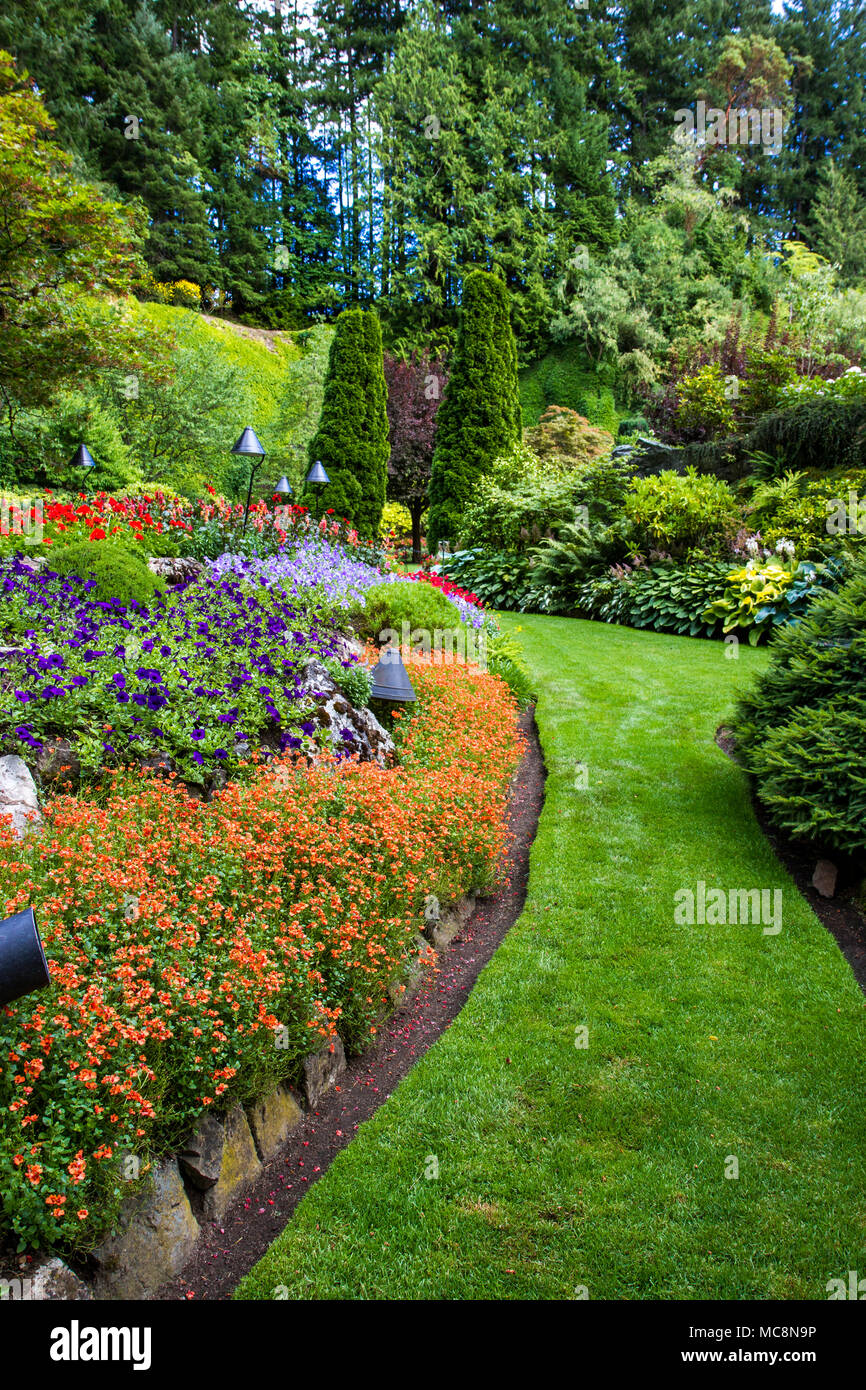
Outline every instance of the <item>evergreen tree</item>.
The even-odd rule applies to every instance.
[[[309,463],[321,462],[330,480],[322,492],[322,507],[350,520],[365,538],[376,538],[385,501],[389,444],[381,329],[377,313],[353,308],[340,314],[331,346],[319,428],[309,444]]]
[[[812,249],[840,268],[840,278],[844,284],[853,285],[866,283],[866,200],[858,192],[854,177],[843,173],[831,159],[823,171],[821,185],[812,205],[811,240]]]
[[[433,550],[442,539],[450,540],[457,534],[465,507],[472,497],[477,478],[488,470],[494,459],[520,440],[521,420],[517,374],[517,356],[507,291],[499,277],[483,271],[473,271],[465,279],[459,329],[451,373],[438,415],[436,445],[431,479],[428,543]]]

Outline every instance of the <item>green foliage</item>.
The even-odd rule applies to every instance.
[[[386,466],[389,452],[385,378],[383,369],[381,328],[375,312],[353,309],[340,314],[331,346],[321,414],[317,431],[308,444],[309,464],[320,460],[331,482],[321,490],[323,510],[332,509],[339,518],[348,517],[366,539],[377,537],[386,493]]]
[[[574,411],[589,421],[592,426],[604,429],[615,436],[618,426],[618,416],[613,392],[598,373],[594,362],[586,350],[578,342],[555,343],[540,357],[520,373],[519,387],[523,420],[530,429],[536,425],[549,406],[560,406]]]
[[[368,707],[372,689],[372,675],[364,666],[357,664],[345,666],[336,658],[329,658],[323,663],[344,696],[355,709],[362,709]]]
[[[526,556],[478,549],[457,552],[449,557],[442,567],[443,573],[460,585],[476,595],[487,608],[525,612],[531,606],[534,592],[530,579],[530,562]]]
[[[710,637],[718,628],[718,620],[704,617],[709,604],[723,590],[730,567],[723,561],[711,561],[689,566],[659,565],[605,575],[588,581],[578,592],[578,606],[587,616],[604,621],[626,623],[631,626],[688,635]]]
[[[465,511],[459,534],[461,548],[468,549],[483,547],[504,551],[522,551],[573,517],[577,484],[574,475],[530,477],[506,489],[491,478],[482,478],[478,484],[476,495]]]
[[[866,868],[866,782],[862,773],[866,762],[866,563],[859,561],[850,580],[835,593],[819,599],[800,623],[776,634],[769,667],[739,704],[734,729],[742,762],[755,779],[756,794],[777,828],[798,839],[856,856],[862,868]]]
[[[518,641],[513,637],[500,631],[490,632],[491,622],[487,626],[486,645],[487,671],[499,676],[507,685],[516,698],[521,709],[525,709],[536,697],[536,688],[532,677],[522,657],[522,650]]]
[[[517,360],[507,292],[499,277],[477,270],[466,276],[458,337],[450,375],[437,416],[437,433],[429,495],[428,546],[434,551],[441,540],[453,540],[459,532],[465,507],[472,498],[479,478],[488,472],[496,457],[520,440],[521,418],[517,380]]]
[[[723,595],[708,605],[705,618],[721,621],[724,634],[747,629],[750,645],[756,645],[774,629],[800,620],[822,589],[835,588],[841,572],[835,564],[820,566],[804,561],[795,567],[775,560],[763,561],[754,560],[744,567],[730,572]]]
[[[592,426],[586,418],[566,407],[548,406],[535,426],[526,428],[523,435],[525,445],[548,465],[571,468],[583,465],[610,452],[613,446],[613,435],[606,430]]]
[[[626,499],[626,512],[635,546],[641,552],[663,549],[673,555],[681,555],[699,548],[709,554],[727,552],[739,519],[736,501],[727,483],[709,475],[700,475],[690,467],[684,475],[670,471],[632,480]]]
[[[709,363],[694,374],[685,378],[680,385],[678,423],[680,428],[692,434],[697,438],[714,437],[719,434],[727,434],[733,426],[735,417],[733,402],[726,393],[728,389],[720,366],[716,363]]]
[[[165,582],[151,573],[144,558],[129,548],[110,541],[91,542],[83,541],[64,546],[56,545],[51,549],[50,565],[61,577],[76,576],[84,581],[94,581],[93,597],[105,600],[115,599],[127,606],[133,602],[146,606],[165,591]]]
[[[786,470],[833,470],[866,467],[866,399],[835,399],[831,395],[799,401],[793,405],[763,417],[747,437],[745,446],[749,452],[761,451],[774,459],[779,475]]]
[[[123,306],[94,301],[94,294],[124,295],[141,267],[137,251],[144,224],[139,210],[121,207],[73,175],[72,160],[52,138],[54,125],[26,73],[17,73],[11,56],[0,49],[0,284],[2,288],[2,332],[0,336],[0,402],[13,440],[16,414],[24,407],[45,407],[61,384],[71,386],[93,379],[99,368],[140,360],[140,349]]]
[[[432,585],[411,580],[397,580],[373,586],[366,591],[364,607],[355,622],[361,635],[373,641],[379,640],[382,632],[390,628],[397,632],[398,640],[402,640],[402,623],[407,622],[411,630],[422,629],[431,634],[437,630],[457,630],[463,626],[458,617],[456,608],[444,595]]]

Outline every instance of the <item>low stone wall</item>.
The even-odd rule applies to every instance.
[[[258,1176],[263,1165],[275,1156],[309,1111],[313,1111],[346,1071],[345,1047],[337,1036],[316,1053],[304,1059],[301,1094],[282,1084],[249,1106],[236,1105],[224,1115],[203,1112],[177,1153],[160,1161],[123,1206],[116,1231],[92,1252],[88,1261],[92,1274],[84,1281],[56,1256],[21,1270],[20,1278],[0,1279],[0,1298],[53,1300],[142,1299],[179,1273],[192,1255],[205,1225],[221,1219],[234,1201]],[[428,899],[423,930],[415,939],[417,953],[408,965],[404,981],[392,984],[389,993],[395,1007],[405,1004],[419,988],[426,968],[449,946],[473,912],[477,897],[471,895],[442,911],[435,899]]]

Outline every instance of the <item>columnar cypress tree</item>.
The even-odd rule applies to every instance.
[[[490,272],[473,271],[465,279],[459,329],[451,373],[438,414],[437,439],[431,479],[428,542],[432,550],[443,539],[455,539],[465,506],[471,500],[477,478],[488,470],[495,458],[521,439],[521,415],[518,390],[516,345],[511,325],[508,294],[501,280]]]
[[[364,537],[376,537],[385,500],[389,447],[381,327],[376,312],[351,309],[340,314],[331,346],[319,426],[309,445],[309,462],[321,461],[331,481],[323,490],[322,507],[350,520]]]

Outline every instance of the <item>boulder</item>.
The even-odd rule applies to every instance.
[[[248,1108],[247,1117],[258,1154],[263,1161],[269,1160],[280,1148],[290,1133],[303,1120],[303,1111],[287,1086],[279,1086]]]
[[[831,861],[824,859],[818,859],[812,879],[812,884],[821,896],[832,898],[835,893],[838,869],[836,865]]]
[[[37,827],[41,820],[35,783],[24,761],[18,755],[6,755],[0,758],[0,814],[10,816],[17,835],[22,838],[29,830]]]
[[[71,742],[62,738],[55,738],[46,742],[36,756],[35,763],[36,769],[41,781],[46,783],[70,781],[73,785],[77,785],[81,769],[79,759],[72,749]]]
[[[304,1062],[304,1089],[308,1105],[312,1109],[346,1071],[346,1061],[343,1045],[338,1035],[336,1036],[318,1052],[307,1057]]]
[[[191,1178],[195,1190],[192,1195],[196,1206],[203,1220],[217,1221],[221,1219],[238,1193],[256,1178],[261,1170],[261,1165],[247,1118],[241,1106],[237,1104],[225,1117],[223,1121],[216,1120],[221,1135],[213,1127],[214,1117],[206,1116],[199,1122],[194,1139],[185,1149],[183,1159],[186,1173],[190,1154],[200,1136],[202,1125],[206,1126],[205,1149],[198,1154],[197,1178]]]
[[[169,585],[176,585],[197,579],[204,569],[204,564],[190,557],[159,557],[150,557],[147,563],[150,571],[158,577],[165,579]]]
[[[59,1258],[54,1257],[45,1261],[31,1270],[29,1276],[31,1283],[31,1298],[40,1301],[81,1301],[90,1300],[92,1296],[89,1289],[79,1277]]]
[[[369,709],[356,710],[338,689],[332,677],[321,662],[313,660],[302,670],[299,681],[299,691],[317,704],[314,720],[330,735],[329,741],[333,752],[348,752],[358,755],[362,761],[375,761],[384,767],[395,752],[393,740]]]
[[[206,1112],[200,1118],[185,1145],[178,1153],[179,1167],[185,1179],[200,1191],[206,1191],[217,1183],[221,1172],[225,1134],[223,1122],[215,1115]]]
[[[179,1272],[191,1255],[199,1236],[199,1227],[191,1208],[176,1163],[170,1159],[157,1167],[146,1184],[131,1198],[122,1211],[118,1230],[92,1252],[95,1268],[94,1293],[97,1298],[138,1300],[143,1298]]]
[[[441,909],[438,917],[425,914],[425,922],[422,930],[424,935],[436,951],[445,951],[457,936],[471,916],[476,906],[476,898],[474,894],[469,894],[454,905]]]

